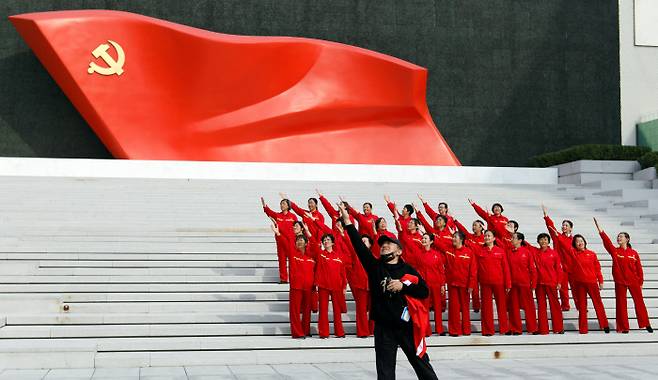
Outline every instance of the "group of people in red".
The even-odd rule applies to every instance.
[[[402,259],[417,270],[429,288],[429,295],[424,301],[428,310],[434,311],[434,330],[429,325],[425,330],[429,336],[433,331],[440,335],[458,336],[471,334],[470,311],[481,312],[481,334],[489,337],[495,334],[494,303],[498,322],[498,333],[508,335],[520,335],[523,331],[521,310],[524,311],[526,332],[532,334],[564,333],[563,312],[570,310],[569,288],[579,316],[578,327],[581,334],[588,333],[587,298],[591,300],[601,329],[608,334],[609,326],[600,291],[603,287],[603,277],[597,254],[587,248],[587,242],[581,234],[572,234],[573,222],[564,220],[559,231],[542,205],[547,232],[537,235],[536,245],[526,240],[517,223],[503,215],[503,206],[496,202],[488,212],[469,198],[470,204],[482,219],[474,220],[470,231],[449,213],[448,204],[440,202],[436,211],[419,195],[426,217],[415,204],[407,204],[400,209],[388,196],[384,197],[393,218],[398,240],[402,247]],[[363,203],[361,212],[354,209],[342,197],[336,207],[318,190],[318,198],[308,198],[308,209],[303,209],[281,193],[280,212],[273,210],[260,198],[266,215],[271,218],[277,246],[280,282],[290,284],[290,321],[292,338],[304,338],[310,335],[311,312],[318,311],[318,331],[320,338],[328,338],[330,333],[328,312],[330,299],[333,311],[334,336],[345,337],[341,314],[347,312],[345,293],[348,283],[356,305],[356,336],[367,337],[373,334],[373,323],[368,318],[370,302],[368,277],[351,244],[338,208],[348,209],[350,221],[357,226],[363,242],[377,260],[380,250],[377,243],[383,235],[396,240],[396,235],[389,231],[386,219],[375,215],[371,202]],[[616,247],[594,218],[594,223],[611,258],[616,300],[616,332],[628,334],[627,292],[633,298],[639,328],[653,332],[642,295],[643,271],[639,255],[631,246],[629,233],[618,233]],[[444,331],[442,314],[448,309],[448,329]],[[328,224],[318,208],[320,202],[331,220]],[[549,330],[549,310],[552,324]]]

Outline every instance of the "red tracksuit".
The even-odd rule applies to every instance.
[[[310,245],[307,249],[308,254],[301,252],[296,249],[292,252],[290,260],[290,282],[289,313],[291,329],[291,334],[293,338],[302,337],[306,335],[310,335],[311,293],[314,284],[315,274],[315,260],[311,252]],[[315,241],[310,244],[317,244]]]
[[[329,325],[328,312],[329,298],[331,297],[334,321],[334,335],[340,337],[345,335],[342,323],[342,316],[341,316],[343,296],[345,269],[342,255],[338,250],[337,246],[334,246],[333,252],[328,252],[317,248],[315,280],[319,290],[319,306],[318,327],[319,337],[324,338],[329,337]]]
[[[509,329],[506,299],[506,289],[511,289],[512,286],[506,252],[501,248],[495,245],[491,247],[482,246],[475,252],[477,256],[477,267],[478,279],[480,283],[482,300],[481,301],[481,326],[483,335],[491,335],[495,334],[493,312],[493,299],[495,296],[496,307],[499,325],[499,332],[501,335],[507,333]]]
[[[624,249],[620,247],[615,247],[605,232],[601,232],[600,235],[603,241],[605,248],[612,258],[613,265],[612,270],[613,277],[615,284],[616,308],[616,332],[630,331],[627,310],[627,291],[630,291],[632,297],[635,305],[636,315],[639,328],[645,328],[650,325],[647,311],[642,294],[642,287],[644,278],[642,265],[638,253],[630,247]]]
[[[419,211],[417,213],[417,217],[420,221],[427,233],[434,234],[434,239],[433,246],[435,249],[442,250],[448,249],[452,247],[452,235],[448,227],[445,227],[441,230],[435,228],[433,224],[428,221],[423,214]]]
[[[318,228],[315,223],[314,223],[306,216],[306,212],[309,212],[317,223],[324,225],[324,216],[320,213],[318,209],[312,212],[301,208],[298,205],[291,201],[291,208],[302,220],[308,227],[311,234],[319,239],[321,238],[320,232]]]
[[[449,313],[448,330],[449,334],[454,336],[463,335],[470,335],[471,332],[468,289],[472,289],[476,285],[477,271],[477,265],[473,251],[468,246],[463,246],[458,249],[452,247],[444,251],[446,260],[446,270],[449,295],[449,301],[448,305]]]
[[[445,265],[445,259],[442,253],[432,248],[427,251],[424,246],[418,256],[418,266],[417,270],[425,281],[429,289],[429,297],[426,299],[428,311],[433,306],[435,321],[435,332],[439,334],[443,333],[442,318],[442,301],[446,298],[441,293],[441,288],[446,284]],[[428,334],[431,334],[431,326],[428,326]]]
[[[536,270],[534,259],[532,253],[522,246],[518,248],[512,248],[507,252],[510,268],[512,287],[510,293],[509,305],[510,331],[514,334],[522,334],[522,325],[520,309],[523,309],[525,313],[526,329],[528,333],[535,333],[537,329],[536,309],[532,292],[537,283]]]
[[[370,303],[368,280],[367,274],[364,269],[353,248],[348,236],[345,232],[337,241],[340,245],[340,249],[351,256],[345,259],[346,273],[348,282],[355,302],[356,312],[356,333],[357,337],[366,337],[372,334],[374,326],[373,321],[369,321],[368,314]]]
[[[533,253],[537,267],[538,277],[538,282],[536,290],[536,294],[538,309],[538,330],[540,334],[545,335],[549,333],[548,317],[547,312],[547,297],[550,305],[553,333],[560,333],[564,330],[562,312],[558,297],[557,285],[561,283],[563,269],[559,254],[554,250],[548,247],[544,250],[530,245],[527,245],[528,249]]]
[[[568,265],[569,261],[566,257],[567,251],[566,253],[562,247],[572,247],[572,242],[573,236],[568,236],[563,233],[556,232],[555,225],[549,216],[544,217],[546,225],[552,240],[554,248],[559,254],[562,263],[563,271],[561,279],[561,287],[560,292],[561,306],[563,311],[567,311],[570,309],[569,302],[569,285],[572,289],[572,296],[574,296],[574,303],[575,301],[575,294],[573,281],[570,278]]]
[[[502,215],[495,215],[490,213],[483,209],[477,204],[473,203],[472,206],[477,214],[486,221],[487,225],[487,229],[493,231],[497,239],[501,239],[508,236],[509,232],[505,229],[508,222],[508,218]]]
[[[375,238],[374,223],[379,217],[373,214],[366,215],[357,211],[354,208],[350,207],[348,209],[350,216],[358,221],[358,231],[360,235],[365,235],[369,236],[373,239]]]
[[[284,282],[288,282],[288,273],[286,260],[288,260],[291,254],[291,241],[294,241],[295,236],[293,230],[292,225],[297,219],[295,215],[291,212],[275,212],[265,205],[264,210],[266,215],[274,219],[275,219],[281,235],[275,237],[277,248],[277,254],[278,260],[280,281]]]
[[[474,250],[484,245],[484,234],[476,235],[468,231],[460,222],[455,219],[453,219],[454,226],[466,236],[465,244],[474,249]],[[473,309],[476,313],[481,309],[480,293],[480,289],[479,283],[473,290],[472,297]]]
[[[572,248],[567,251],[567,260],[569,260],[569,266],[574,283],[577,296],[573,298],[577,301],[577,307],[579,315],[579,332],[585,335],[588,331],[587,308],[587,294],[590,297],[594,306],[601,330],[608,327],[608,322],[604,307],[600,293],[599,284],[603,284],[603,278],[600,265],[596,253],[587,249],[580,251]],[[564,249],[568,248],[563,246]]]
[[[434,211],[431,207],[427,202],[423,202],[423,205],[426,212],[432,221],[436,220],[436,219],[439,214],[438,212]],[[447,223],[446,225],[449,229],[454,230],[457,228],[455,224],[455,222],[454,218],[450,215],[444,215],[447,219]]]

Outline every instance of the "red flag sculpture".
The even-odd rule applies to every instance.
[[[118,158],[144,159],[333,163],[459,165],[458,161],[432,122],[425,100],[427,70],[396,58],[343,44],[303,38],[234,36],[206,31],[126,12],[97,10],[34,13],[12,16],[10,20],[64,92],[114,156]]]

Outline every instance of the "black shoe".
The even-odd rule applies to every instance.
[[[652,333],[653,333],[653,328],[651,326],[647,326],[646,328],[647,332]]]
[[[474,311],[473,309],[474,313],[479,313],[480,311],[480,309],[474,309]]]
[[[493,334],[484,334],[482,335],[488,337],[493,336]]]
[[[298,337],[293,337],[293,339],[304,339],[307,337],[303,336],[296,336]]]
[[[606,334],[610,333],[610,331],[609,327],[606,327],[603,329]]]
[[[327,339],[330,337],[326,336],[320,336],[320,339]]]
[[[512,335],[517,336],[522,335],[522,333],[520,332],[513,332]]]
[[[512,335],[512,332],[510,331],[508,331],[503,335],[510,336]]]
[[[442,336],[446,336],[448,334],[446,332],[442,332],[438,335]]]
[[[450,334],[451,337],[457,337],[460,335],[454,334]]]
[[[532,331],[532,335],[537,335],[541,334],[537,331],[533,332]]]
[[[623,334],[628,334],[629,332],[629,330],[625,330],[620,332]]]
[[[556,332],[556,334],[564,334],[565,332],[563,329],[562,331]]]
[[[347,336],[343,335],[339,335],[341,336],[336,336],[336,338],[344,338]]]
[[[306,337],[311,337],[314,335],[310,334],[307,334]]]

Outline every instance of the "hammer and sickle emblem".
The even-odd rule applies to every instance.
[[[124,72],[123,67],[125,60],[125,54],[121,46],[113,40],[107,40],[113,46],[117,53],[117,57],[116,61],[108,52],[110,46],[107,44],[101,44],[91,52],[95,58],[101,58],[109,67],[102,67],[93,62],[89,63],[88,73],[90,74],[97,73],[103,75],[114,75],[112,74],[120,75]]]

